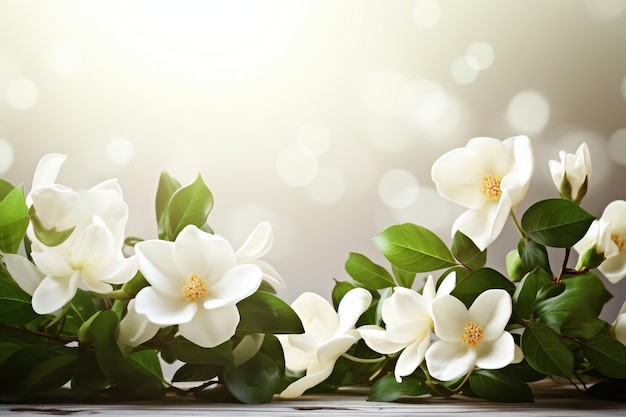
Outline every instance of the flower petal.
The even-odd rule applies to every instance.
[[[105,294],[111,292],[113,289],[111,285],[107,283],[102,282],[96,277],[90,275],[83,270],[78,270],[80,277],[79,283],[78,285],[81,289],[99,294]]]
[[[499,289],[489,289],[480,294],[469,308],[469,320],[474,322],[482,328],[484,341],[492,341],[499,338],[510,318],[512,311],[512,305],[511,298],[505,290]]]
[[[337,313],[326,299],[317,294],[309,292],[305,292],[298,297],[291,305],[292,308],[301,320],[305,331],[305,333],[319,336],[325,341],[334,334],[339,324],[339,319]]]
[[[354,334],[342,335],[334,337],[319,347],[317,354],[318,361],[322,363],[330,361],[334,362],[349,349],[354,344],[359,340],[360,336],[357,331]]]
[[[38,252],[33,251],[31,254],[34,262],[41,271],[48,276],[61,277],[70,277],[74,272],[66,259],[63,255],[63,248],[58,247],[52,248],[45,247],[44,251]]]
[[[448,295],[452,292],[456,285],[456,271],[453,271],[447,275],[444,279],[439,286],[437,290],[437,295],[439,296],[444,295]]]
[[[303,371],[308,368],[310,363],[317,361],[316,354],[316,350],[309,352],[303,351],[293,346],[289,341],[289,338],[296,335],[277,335],[283,349],[285,361],[285,366],[289,369],[296,372]]]
[[[514,361],[516,355],[515,348],[515,344],[512,335],[507,332],[503,332],[498,338],[492,341],[483,341],[474,348],[477,354],[476,363],[477,366],[484,369],[500,369],[508,365]]]
[[[50,153],[41,158],[35,170],[32,183],[31,192],[39,188],[53,184],[55,182],[62,165],[66,159],[66,155],[55,153]],[[28,207],[32,204],[32,200],[29,194],[26,198],[26,203]]]
[[[459,300],[453,296],[449,295],[443,295],[435,299],[432,304],[433,319],[435,332],[438,337],[447,341],[461,341],[464,329],[469,320],[469,313],[464,304]]]
[[[286,284],[284,280],[278,272],[269,264],[263,260],[253,259],[245,262],[251,264],[258,266],[263,272],[263,279],[269,283],[272,287],[278,291],[286,289]]]
[[[295,398],[300,396],[307,390],[318,385],[330,376],[334,367],[334,362],[324,364],[317,369],[316,372],[307,373],[305,376],[297,380],[288,386],[285,390],[280,393],[280,397],[285,398]]]
[[[76,226],[76,218],[75,211],[80,199],[78,193],[62,185],[53,184],[42,188],[39,188],[30,193],[32,203],[36,210],[36,214],[38,218],[46,228],[56,228],[56,230],[65,230]]]
[[[452,381],[466,374],[474,368],[476,360],[476,352],[461,342],[447,342],[443,340],[439,340],[431,345],[426,352],[425,358],[428,369],[431,375],[437,379],[443,381]]]
[[[135,347],[149,340],[156,335],[160,327],[156,324],[152,323],[145,317],[137,313],[134,307],[135,300],[133,298],[128,304],[126,316],[120,322],[119,327],[118,340],[122,343],[131,347]]]
[[[357,328],[367,346],[374,351],[383,354],[393,354],[398,352],[408,345],[405,343],[399,343],[390,341],[387,337],[387,331],[381,327],[373,325],[368,325]]]
[[[430,345],[430,336],[422,340],[417,340],[406,347],[399,356],[394,370],[394,374],[397,382],[401,383],[401,378],[412,374],[422,362],[425,356],[425,353]]]
[[[65,277],[59,278],[46,276],[34,292],[32,299],[32,306],[34,311],[39,314],[49,314],[58,310],[70,301],[75,296],[78,286],[80,272],[76,271],[71,277]]]
[[[200,307],[198,303],[192,302],[188,302],[179,289],[177,296],[172,296],[161,292],[152,287],[145,287],[135,296],[135,310],[140,314],[144,315],[152,322],[161,326],[169,326],[188,322],[193,319]]]
[[[139,269],[150,284],[157,290],[166,294],[171,294],[180,293],[185,284],[187,277],[181,273],[177,267],[174,251],[174,243],[161,240],[150,240],[137,243],[135,248]]]
[[[46,275],[40,271],[37,267],[26,258],[16,254],[8,254],[2,253],[1,256],[9,272],[12,277],[22,290],[31,295],[32,295],[45,277]]]
[[[339,323],[335,334],[342,334],[353,328],[359,318],[369,307],[372,300],[372,296],[370,292],[362,288],[355,288],[347,292],[340,302],[338,307]]]
[[[486,249],[498,236],[503,228],[511,208],[511,206],[506,204],[505,200],[501,198],[498,202],[491,202],[478,209],[471,209],[461,214],[454,222],[452,228],[452,234],[458,230],[462,232],[471,239],[480,250]]]
[[[93,216],[93,223],[86,228],[77,238],[76,242],[73,246],[72,262],[76,269],[79,269],[86,265],[100,265],[110,259],[116,249],[113,237],[111,233],[99,216]]]
[[[203,301],[203,305],[205,309],[212,309],[219,308],[226,305],[233,305],[243,299],[253,294],[259,287],[262,281],[262,272],[256,265],[248,264],[234,266],[227,270],[222,279],[209,286],[208,295]]]
[[[620,236],[626,236],[626,201],[622,200],[615,200],[608,204],[605,208],[602,214],[601,219],[611,223],[611,231],[616,234]]]
[[[395,327],[403,323],[417,321],[430,321],[430,309],[427,300],[420,294],[413,290],[401,287],[396,287],[393,294],[388,299],[384,301],[382,308],[382,316],[387,328]]]
[[[183,323],[178,326],[179,334],[200,347],[211,348],[221,344],[227,341],[234,335],[240,319],[239,313],[235,305],[227,305],[220,308],[209,310],[199,308],[192,320],[186,323]]]
[[[135,256],[131,256],[130,258],[122,258],[118,261],[102,266],[96,266],[87,268],[83,268],[91,275],[97,277],[101,281],[113,284],[122,284],[133,278],[137,272],[138,264]]]
[[[606,259],[598,268],[603,274],[611,283],[615,284],[621,280],[626,274],[626,251],[622,251],[617,255]]]
[[[273,235],[271,226],[269,222],[265,221],[257,225],[240,248],[236,251],[236,256],[239,263],[243,263],[247,260],[253,259],[257,259],[265,255],[270,250],[273,243]]]

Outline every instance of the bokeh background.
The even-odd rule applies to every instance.
[[[409,221],[429,227],[449,242],[451,223],[464,210],[438,196],[430,179],[430,166],[439,155],[479,135],[502,139],[524,133],[532,139],[537,164],[530,191],[518,214],[537,199],[557,196],[548,172],[549,159],[558,159],[558,150],[574,152],[583,141],[592,149],[593,175],[584,207],[598,217],[608,202],[626,197],[626,2],[619,0],[486,1],[383,0],[147,1],[0,1],[0,176],[29,189],[36,162],[49,151],[68,154],[59,181],[81,190],[109,177],[119,178],[131,211],[127,234],[149,238],[157,236],[153,201],[160,172],[164,170],[187,184],[200,172],[217,200],[209,223],[238,247],[258,222],[269,219],[276,233],[273,249],[266,257],[283,275],[289,287],[279,294],[289,302],[303,291],[313,291],[329,298],[334,279],[348,279],[343,266],[350,251],[361,252],[386,265],[370,239],[389,225]],[[489,254],[489,263],[502,271],[504,254],[516,245],[515,229],[509,223]],[[625,298],[625,281],[608,287],[616,296],[604,314],[611,321]]]

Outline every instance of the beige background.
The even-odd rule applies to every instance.
[[[166,170],[186,184],[200,172],[217,199],[209,223],[238,248],[257,221],[271,220],[275,231],[275,246],[267,258],[284,275],[289,288],[280,294],[290,302],[302,291],[315,291],[329,298],[334,279],[348,279],[342,267],[350,251],[360,251],[384,263],[370,239],[387,226],[408,220],[429,227],[448,241],[452,220],[463,210],[437,196],[430,178],[430,166],[438,156],[476,136],[507,137],[525,133],[532,139],[536,155],[535,173],[529,194],[519,212],[537,199],[556,196],[546,165],[561,149],[573,153],[582,141],[590,145],[594,170],[589,195],[582,205],[597,216],[611,200],[626,198],[626,3],[620,0],[486,1],[244,1],[218,2],[181,1],[0,1],[0,175],[28,189],[37,160],[50,151],[69,155],[59,180],[80,190],[112,176],[119,178],[131,211],[128,234],[155,238],[153,200],[160,171]],[[516,244],[515,231],[510,223],[490,253],[489,264],[502,269],[504,254]],[[612,320],[626,293],[626,281],[608,287],[616,296],[605,316]]]

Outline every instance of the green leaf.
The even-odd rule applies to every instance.
[[[396,285],[390,273],[383,267],[373,262],[368,258],[361,254],[352,252],[349,255],[348,259],[345,264],[345,268],[348,273],[353,279],[361,284],[365,288],[371,290],[376,290],[394,286]]]
[[[416,278],[416,273],[404,270],[392,264],[392,271],[398,285],[407,288],[411,288]]]
[[[29,222],[28,209],[25,202],[22,187],[20,186],[14,188],[0,200],[0,251],[7,253],[17,253],[21,242],[25,234]]]
[[[108,387],[111,383],[110,379],[107,378],[102,371],[95,356],[95,352],[82,352],[78,358],[76,364],[76,368],[71,381],[72,389],[76,390],[95,391],[102,390]]]
[[[232,344],[229,340],[222,344],[212,348],[203,348],[181,337],[176,337],[169,345],[170,350],[176,359],[189,364],[198,365],[219,365],[223,366],[232,365],[233,361]]]
[[[359,287],[351,282],[343,281],[336,281],[332,291],[331,296],[334,307],[336,311],[340,302],[343,297],[351,290]]]
[[[515,285],[504,276],[495,270],[488,268],[481,268],[469,274],[459,282],[451,293],[465,304],[468,308],[480,294],[489,289],[505,289],[509,294],[513,294],[515,290]]]
[[[611,379],[607,380],[601,381],[588,388],[585,392],[586,394],[594,397],[611,400],[615,400],[618,399],[626,394],[626,379],[619,379],[617,380]]]
[[[600,332],[606,324],[606,322],[598,318],[598,317],[594,310],[585,305],[581,305],[577,308],[572,310],[562,323],[560,327],[560,333],[570,337],[590,339],[592,338]]]
[[[418,396],[430,393],[430,390],[425,379],[412,376],[403,377],[401,383],[398,383],[393,375],[386,375],[381,378],[371,387],[368,399],[368,401],[385,402],[389,402],[394,401],[404,396]]]
[[[626,379],[626,347],[620,342],[610,337],[602,335],[598,335],[589,340],[583,341],[581,343],[584,354],[594,368],[603,374],[611,378]]]
[[[595,217],[587,212],[574,202],[564,199],[548,199],[536,203],[527,210],[522,217],[521,226],[530,238],[545,246],[566,248],[572,246],[580,240],[585,234]]]
[[[529,387],[525,382],[510,377],[498,371],[490,370],[478,370],[471,374],[469,380],[471,388],[477,395],[490,401],[506,403],[534,402],[532,392]]]
[[[532,317],[536,302],[537,297],[543,288],[553,284],[551,277],[543,270],[538,268],[526,275],[519,284],[513,296],[514,309],[519,318],[526,320],[530,320]]]
[[[208,381],[216,377],[222,372],[223,368],[222,366],[210,365],[195,365],[185,364],[176,371],[172,379],[173,382],[202,381]]]
[[[427,272],[454,266],[456,263],[454,258],[445,244],[438,236],[426,228],[410,223],[392,226],[386,229],[374,238],[374,242],[389,261],[398,268],[414,273]]]
[[[521,263],[526,272],[530,272],[537,268],[540,268],[549,274],[551,274],[551,270],[549,262],[549,259],[546,247],[530,239],[526,242],[521,238],[518,248]]]
[[[39,316],[34,312],[31,305],[31,296],[22,290],[12,278],[10,278],[4,269],[0,267],[0,323],[11,325],[20,325],[28,323]]]
[[[485,266],[487,258],[487,250],[482,251],[477,247],[471,239],[461,232],[457,230],[454,235],[451,247],[451,251],[453,255],[462,265],[471,270],[475,270]]]
[[[545,324],[538,322],[532,322],[526,328],[521,339],[521,348],[528,363],[536,370],[545,374],[560,376],[565,378],[571,381],[573,370],[574,362],[572,353],[565,343],[557,333]]]
[[[129,357],[132,361],[136,364],[148,375],[152,375],[161,380],[163,379],[163,375],[158,355],[156,350],[148,349],[137,351],[132,353]]]
[[[68,229],[59,231],[54,227],[50,229],[46,228],[41,222],[36,214],[31,215],[30,219],[32,223],[34,233],[38,240],[45,245],[51,247],[57,246],[61,244],[68,239],[73,232],[75,227]]]
[[[268,292],[257,291],[249,297],[239,302],[237,305],[240,315],[240,322],[237,328],[237,332],[252,333],[300,333],[304,332],[300,319],[290,306],[278,297]]]
[[[213,198],[212,194],[199,174],[195,181],[190,185],[180,188],[172,194],[165,213],[167,217],[166,223],[167,229],[166,238],[173,241],[182,229],[188,225],[194,225],[198,227],[202,227],[206,221],[209,214],[213,207]]]
[[[22,346],[16,343],[6,342],[2,341],[1,343],[0,341],[0,369],[4,363],[5,363],[7,358],[11,356],[12,354],[21,349],[22,349]]]
[[[158,229],[158,233],[159,239],[165,239],[168,237],[167,222],[167,217],[165,214],[170,200],[175,191],[181,188],[181,184],[175,179],[165,172],[162,172],[159,181],[156,197],[155,206]]]

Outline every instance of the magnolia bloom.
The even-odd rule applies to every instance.
[[[500,369],[520,359],[512,335],[504,330],[512,311],[511,298],[506,291],[499,289],[490,289],[480,294],[468,310],[459,299],[449,295],[437,297],[432,304],[435,334],[440,339],[431,345],[425,354],[426,364],[431,375],[442,381],[450,381],[455,380],[473,370],[475,366],[485,369]]]
[[[526,136],[518,136],[501,141],[495,139],[482,137],[471,139],[465,147],[452,150],[443,155],[433,164],[431,175],[440,194],[447,199],[468,208],[453,224],[452,234],[459,230],[469,237],[482,251],[499,236],[510,212],[514,210],[526,195],[533,169],[533,156],[530,141]]]
[[[234,334],[240,318],[236,303],[254,293],[259,287],[263,278],[263,271],[255,264],[238,264],[235,252],[227,240],[220,236],[207,233],[192,225],[188,225],[180,232],[175,241],[153,240],[138,243],[135,247],[140,271],[151,285],[140,290],[136,297],[134,307],[137,313],[144,316],[153,323],[161,327],[177,325],[179,334],[197,345],[208,348],[216,346],[229,340]]]
[[[329,377],[338,358],[360,339],[360,335],[354,327],[358,319],[369,306],[372,300],[372,296],[366,289],[356,288],[345,294],[338,307],[338,312],[323,298],[316,294],[308,292],[302,294],[295,300],[291,306],[301,320],[304,328],[305,333],[279,336],[284,351],[286,367],[293,371],[306,371],[306,375],[289,385],[279,396],[292,399],[301,395],[307,390],[319,384]]]
[[[625,301],[616,318],[615,322],[613,324],[613,330],[615,333],[616,339],[620,341],[622,344],[626,345],[626,303]]]
[[[57,154],[50,154],[41,159],[34,176],[33,188],[27,199],[35,208],[37,218],[45,228],[63,230],[74,229],[69,237],[58,246],[46,246],[37,237],[31,224],[26,232],[32,243],[32,259],[37,267],[27,267],[14,259],[7,262],[8,270],[20,287],[32,295],[32,308],[39,314],[48,314],[57,311],[72,299],[78,288],[103,295],[113,290],[112,285],[125,283],[136,274],[137,267],[134,257],[125,258],[122,251],[128,208],[123,199],[121,189],[115,180],[106,181],[84,192],[77,192],[65,186],[53,183],[65,157]],[[21,265],[19,272],[10,265]]]
[[[560,162],[553,160],[549,160],[549,167],[554,184],[560,192],[563,197],[568,198],[574,201],[581,201],[587,189],[580,189],[591,175],[592,169],[590,154],[587,145],[584,143],[580,145],[575,154],[567,153],[563,151],[559,152]]]
[[[144,316],[137,313],[135,309],[135,299],[131,299],[127,307],[127,313],[121,321],[118,330],[118,341],[123,344],[128,346],[135,347],[153,338],[161,327],[151,322]]]
[[[604,261],[597,267],[611,283],[616,283],[626,276],[626,201],[622,200],[616,200],[607,205],[600,219],[594,221],[583,238],[572,247],[582,256],[589,250],[594,251],[599,254],[604,254]]]
[[[263,260],[259,259],[269,251],[273,242],[273,233],[269,222],[262,222],[256,227],[245,242],[236,252],[237,263],[242,264],[253,264],[258,266],[263,272],[263,278],[277,290],[283,290],[286,286],[284,280],[272,266]]]
[[[435,283],[433,277],[429,276],[421,294],[409,289],[401,287],[395,287],[393,295],[383,302],[381,315],[387,329],[374,325],[361,326],[358,330],[366,344],[373,350],[382,354],[394,354],[402,350],[398,358],[394,371],[395,378],[398,382],[402,382],[402,377],[411,375],[423,361],[426,350],[430,345],[433,322],[431,316],[431,303],[439,296],[449,294],[454,287],[456,278],[453,272],[442,283],[437,293],[435,289]]]

